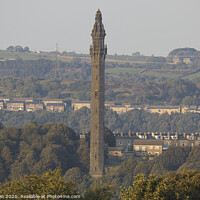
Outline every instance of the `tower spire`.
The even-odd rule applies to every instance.
[[[95,23],[91,35],[93,40],[92,44],[90,48],[90,53],[92,61],[92,69],[91,92],[91,126],[90,133],[91,131],[90,138],[90,175],[95,178],[103,176],[104,170],[104,77],[105,59],[107,52],[107,48],[104,44],[105,32],[104,27],[102,21],[102,16],[100,10],[96,11]]]
[[[92,37],[96,35],[95,34],[99,32],[99,34],[101,34],[104,38],[105,36],[105,32],[104,27],[102,21],[102,15],[100,10],[98,8],[98,11],[96,13],[95,22],[92,32]]]
[[[102,21],[102,15],[100,9],[98,9],[96,13],[95,21],[100,21],[98,22]]]

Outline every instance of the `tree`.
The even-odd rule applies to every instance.
[[[114,147],[116,144],[115,137],[111,130],[106,127],[105,126],[104,133],[105,138],[104,139],[105,143],[107,143],[109,147]]]
[[[83,167],[82,166],[83,170],[84,170],[88,171],[89,169],[90,157],[90,153],[89,144],[88,144],[89,142],[84,138],[85,139],[80,139],[79,146],[77,150],[78,157],[77,161],[78,159],[80,163]]]
[[[149,200],[160,199],[164,200],[179,199],[179,200],[186,199],[200,199],[200,184],[199,180],[200,176],[200,172],[192,170],[188,170],[175,175],[172,173],[170,173],[166,176],[168,177],[150,175],[149,177],[145,177],[145,176],[141,174],[134,177],[133,186],[132,188],[131,185],[128,189],[124,188],[121,188],[121,194],[120,198],[124,200],[134,199],[137,200]]]
[[[18,45],[14,47],[14,51],[19,52],[23,52],[25,50],[20,46]]]
[[[10,51],[14,51],[14,46],[10,46],[5,50]]]
[[[174,171],[178,169],[181,165],[185,163],[187,158],[190,151],[191,150],[187,147],[183,148],[184,147],[172,147],[172,146],[166,151],[162,153],[157,162],[158,163],[160,162],[163,167],[168,171]]]
[[[92,180],[92,179],[88,173],[83,173],[80,168],[76,167],[72,168],[71,168],[65,173],[64,177],[64,181],[69,182],[67,181],[72,181],[76,183],[76,187],[77,191],[81,194],[83,194],[87,191],[91,184]]]
[[[113,189],[111,185],[106,186],[108,187],[100,186],[96,186],[91,189],[90,189],[85,193],[84,198],[86,200],[111,200],[113,196],[112,191]]]
[[[29,47],[24,47],[23,51],[25,52],[29,52]]]
[[[70,181],[69,182],[65,182],[63,181],[63,177],[61,175],[61,170],[57,169],[53,171],[49,171],[41,175],[33,175],[27,176],[26,174],[23,179],[11,181],[4,184],[0,186],[0,194],[6,196],[4,195],[9,195],[13,194],[16,198],[20,198],[21,196],[36,195],[36,194],[40,196],[45,195],[46,199],[48,199],[47,195],[78,195],[77,197],[80,197],[79,196],[76,191],[74,187],[74,183]],[[79,198],[75,198],[73,199],[77,199]]]

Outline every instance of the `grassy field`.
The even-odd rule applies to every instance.
[[[73,57],[65,56],[58,56],[57,59],[55,54],[45,53],[41,53],[25,52],[13,52],[2,50],[0,50],[0,59],[3,60],[12,60],[19,59],[28,60],[32,60],[45,59],[56,60],[56,59],[60,60],[64,62],[66,62],[73,59]]]
[[[145,69],[146,68],[139,68],[141,69],[135,68],[110,68],[105,70],[107,74],[108,73],[115,74],[117,75],[129,73],[130,74],[137,74],[137,75],[142,77],[143,76],[149,76],[160,77],[173,78],[177,78],[182,76],[182,74],[180,73],[164,73],[161,71],[160,73],[155,71],[155,72],[151,70],[149,73],[148,69],[146,72]]]
[[[135,76],[134,75],[141,77],[155,77],[162,78],[162,77],[171,79],[175,78],[192,79],[199,77],[200,77],[200,72],[198,72],[191,74],[192,70],[188,69],[188,71],[180,70],[180,68],[178,69],[173,69],[167,65],[163,67],[162,65],[159,69],[157,65],[155,69],[153,65],[151,65],[148,67],[142,64],[147,64],[147,63],[143,61],[137,62],[132,61],[132,63],[136,63],[138,64],[140,63],[141,68],[134,68],[124,67],[126,68],[119,67],[119,65],[114,68],[108,68],[104,71],[108,74],[112,74],[117,77],[118,76],[128,74]],[[0,60],[14,60],[19,59],[26,60],[30,60],[47,59],[55,61],[57,59],[64,62],[69,62],[76,58],[77,57],[59,55],[57,56],[54,54],[46,52],[39,53],[29,52],[13,52],[2,50],[0,50]],[[107,59],[106,62],[126,63],[130,64],[126,66],[130,66],[131,62],[127,61],[123,61],[110,59]],[[85,62],[91,62],[91,58],[89,57],[81,57],[80,59]]]
[[[110,69],[106,69],[105,72],[108,73],[117,74],[118,75],[127,73],[132,74],[140,73],[146,69],[142,68],[138,69],[134,68],[108,68]]]
[[[8,51],[0,50],[0,58],[3,59],[18,59],[20,58],[24,60],[34,60],[42,58],[46,57],[43,55],[38,54],[34,53],[30,53],[22,52],[24,53],[16,52],[12,52]]]
[[[191,74],[187,76],[184,76],[183,79],[190,79],[199,78],[200,76],[200,72],[196,72],[198,73]]]
[[[174,73],[175,74],[170,73],[166,73],[162,74],[164,73],[153,72],[149,73],[148,72],[140,74],[142,76],[146,75],[147,76],[161,77],[170,78],[177,78],[182,76],[182,74],[178,74]]]

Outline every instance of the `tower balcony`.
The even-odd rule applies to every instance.
[[[90,45],[90,55],[100,54],[103,55],[107,55],[107,45],[103,45],[105,46],[101,48],[99,47],[100,48],[95,47],[92,45]]]

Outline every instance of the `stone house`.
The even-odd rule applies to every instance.
[[[64,112],[65,108],[65,104],[63,103],[47,103],[46,106],[46,110],[50,112]]]
[[[153,113],[157,113],[161,114],[168,113],[169,115],[173,112],[176,113],[180,113],[180,106],[151,106],[144,109],[147,111]]]
[[[133,143],[133,149],[136,153],[138,155],[144,155],[157,156],[161,154],[162,154],[163,145],[163,141],[162,140],[150,139],[135,139]]]
[[[128,111],[136,109],[140,110],[144,108],[141,106],[128,106],[127,108],[127,112]]]
[[[8,111],[24,111],[25,109],[25,102],[23,101],[7,101],[6,103],[6,107]]]
[[[117,156],[122,157],[123,155],[122,148],[120,147],[109,147],[108,150],[108,155],[111,156]]]
[[[127,107],[124,105],[114,105],[109,107],[111,108],[109,109],[113,109],[112,110],[117,112],[117,114],[122,114],[127,112]]]
[[[183,63],[184,63],[188,64],[192,62],[191,58],[183,58]]]
[[[0,100],[0,110],[3,110],[4,108],[4,101],[2,100]]]
[[[46,107],[47,103],[48,104],[54,103],[53,104],[59,103],[63,103],[63,100],[61,99],[43,99],[42,101]]]
[[[10,99],[9,97],[0,97],[0,100],[4,101],[5,104],[6,102],[11,100]]]
[[[44,103],[39,101],[34,101],[32,102],[26,102],[25,105],[25,110],[29,112],[32,111],[32,112],[42,110],[44,110]]]
[[[84,107],[86,107],[90,109],[91,103],[88,101],[73,101],[71,105],[73,110],[75,111],[80,109]]]

